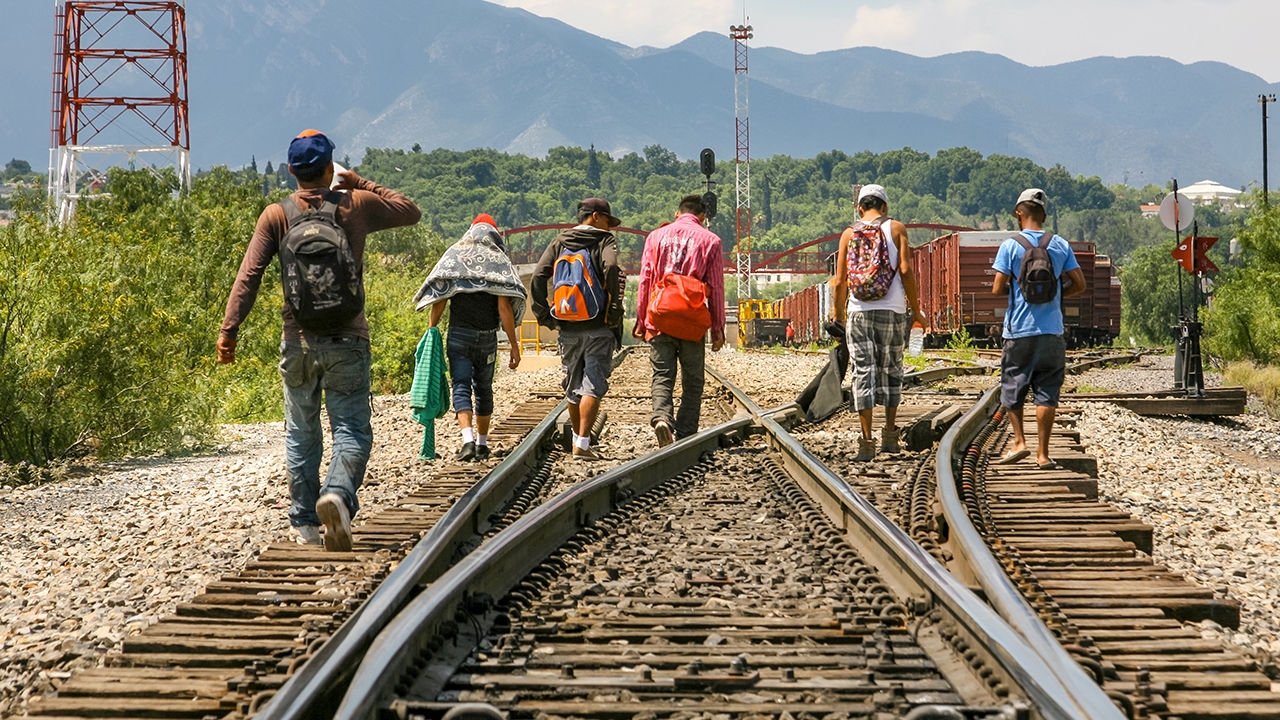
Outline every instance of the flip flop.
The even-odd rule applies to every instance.
[[[1022,450],[1007,454],[994,462],[994,464],[1003,465],[1014,464],[1024,459],[1030,455],[1030,449],[1024,449]]]
[[[1050,461],[1043,463],[1038,463],[1038,468],[1042,470],[1051,470],[1060,469],[1061,466],[1054,461],[1050,460]]]

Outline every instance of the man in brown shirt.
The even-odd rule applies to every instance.
[[[357,490],[361,484],[372,445],[369,330],[363,307],[363,261],[366,237],[371,232],[418,223],[422,213],[410,199],[344,169],[334,185],[333,143],[319,131],[307,130],[291,142],[288,155],[289,170],[298,180],[299,190],[282,202],[294,204],[301,212],[334,201],[336,224],[342,228],[360,273],[360,310],[343,328],[325,331],[308,330],[296,321],[288,303],[284,304],[280,370],[283,380],[286,432],[286,468],[292,502],[290,519],[302,543],[321,544],[331,551],[351,550],[350,519],[358,509]],[[217,345],[219,363],[234,363],[238,329],[254,305],[265,269],[279,253],[290,223],[281,204],[270,205],[262,212],[232,288]],[[322,390],[330,419],[333,451],[323,489],[318,479],[324,444],[320,414]],[[322,522],[326,529],[322,540],[319,529]]]

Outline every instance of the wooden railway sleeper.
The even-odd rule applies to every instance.
[[[1037,613],[1057,636],[1067,641],[1079,642],[1080,634],[1078,628],[1070,621],[1040,584],[1034,573],[1022,561],[1016,550],[999,537],[998,525],[991,513],[990,506],[985,490],[985,475],[992,449],[1001,445],[1008,437],[1007,419],[1001,410],[995,414],[974,440],[966,454],[965,469],[973,468],[973,503],[981,520],[974,523],[982,529],[990,547]],[[1090,655],[1096,661],[1102,656],[1094,649]],[[1079,643],[1085,646],[1093,645],[1091,641]]]
[[[1068,620],[1058,604],[1039,582],[1035,573],[1022,557],[1018,549],[997,538],[987,542],[1015,583],[1058,637],[1063,639],[1063,645],[1082,667],[1087,669],[1099,684],[1120,679],[1116,667],[1105,659],[1093,639]],[[989,510],[990,506],[985,493],[985,470],[993,451],[1007,442],[1009,431],[1005,424],[994,418],[968,450],[979,449],[978,453],[966,452],[965,469],[973,468],[973,475],[965,477],[965,490],[973,494],[964,497],[971,515],[984,520],[982,524],[991,535],[997,534],[998,528]],[[1176,716],[1167,715],[1168,705],[1163,697],[1153,692],[1149,667],[1140,665],[1136,670],[1132,685],[1124,685],[1125,693],[1114,687],[1103,690],[1132,720],[1145,720],[1157,713],[1169,720],[1175,720]]]

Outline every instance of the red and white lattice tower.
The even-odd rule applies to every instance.
[[[174,167],[183,189],[190,183],[185,1],[55,0],[56,20],[53,77],[52,132],[48,191],[57,206],[59,221],[70,219],[79,200],[100,193],[108,168],[125,163],[131,166]]]
[[[734,40],[735,56],[735,129],[736,143],[735,166],[735,256],[738,299],[750,298],[751,274],[752,219],[750,196],[750,158],[748,84],[748,42],[753,36],[753,28],[749,24],[730,27],[730,37]]]

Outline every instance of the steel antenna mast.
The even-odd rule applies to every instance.
[[[70,221],[79,200],[104,196],[108,168],[122,163],[175,168],[180,190],[190,184],[185,0],[54,0],[55,18],[51,142],[48,193],[56,205],[58,222]]]
[[[751,270],[752,221],[750,194],[750,159],[748,85],[748,42],[753,36],[753,27],[745,24],[730,27],[730,37],[734,40],[735,58],[735,129],[736,143],[735,166],[735,259],[737,274],[737,295],[739,299],[750,298]]]

